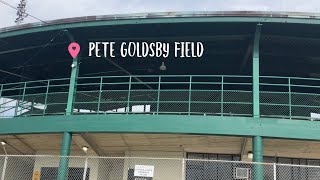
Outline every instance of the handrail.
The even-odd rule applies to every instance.
[[[132,76],[108,76],[86,77],[78,77],[74,106],[74,114],[93,113],[99,114],[118,113],[132,114],[136,113],[159,114],[163,113],[192,115],[197,114],[207,115],[232,116],[251,116],[253,107],[252,80],[252,76],[236,75],[136,75]],[[311,116],[311,113],[320,114],[320,79],[312,78],[289,77],[267,76],[261,76],[260,87],[260,105],[261,117],[279,117],[291,119],[318,119]],[[68,78],[43,80],[1,84],[1,92],[0,97],[11,99],[12,102],[17,101],[17,106],[14,108],[16,112],[20,105],[32,107],[30,111],[24,112],[17,112],[17,116],[26,116],[33,115],[32,109],[36,109],[39,115],[64,114],[68,95],[67,91],[69,84]],[[12,108],[7,106],[6,103],[0,105],[2,111]],[[33,108],[36,106],[41,106],[41,109]],[[33,102],[29,104],[24,104],[24,102]],[[277,81],[273,79],[282,79]],[[146,85],[152,88],[144,87]],[[135,78],[139,78],[138,82]]]

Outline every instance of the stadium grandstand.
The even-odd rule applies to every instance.
[[[179,12],[134,14],[80,17],[19,25],[0,29],[0,180],[22,180],[26,179],[41,180],[179,180],[229,180],[233,179],[260,180],[320,180],[320,14],[280,12]],[[171,43],[178,42],[203,43],[202,57],[177,58],[172,56],[165,57],[122,57],[116,52],[114,58],[89,56],[89,42],[140,42],[160,42]],[[76,41],[81,47],[80,53],[73,59],[68,52],[68,45]]]

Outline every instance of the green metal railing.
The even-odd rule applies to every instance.
[[[26,82],[21,82],[4,84],[0,85],[1,87],[0,98],[0,117],[30,116],[35,115],[58,115],[65,114],[69,85],[69,79],[53,79],[51,80],[32,81]]]
[[[77,80],[77,90],[75,96],[73,114],[109,114],[113,113],[128,114],[135,114],[139,113],[152,114],[216,115],[217,116],[252,116],[253,109],[252,76],[212,75],[165,75],[159,76],[151,75],[149,76],[123,76],[79,77]],[[260,107],[261,117],[271,117],[293,119],[311,119],[311,113],[320,114],[320,79],[283,77],[264,76],[260,78]],[[4,84],[0,85],[0,117],[30,116],[37,115],[65,115],[68,97],[69,79],[51,79],[53,80],[34,81]]]
[[[79,78],[78,81],[76,97],[74,107],[79,111],[74,113],[84,113],[83,110],[87,110],[87,113],[144,113],[157,114],[161,113],[174,114],[203,114],[208,115],[212,114],[217,115],[236,115],[251,116],[252,100],[251,96],[252,92],[252,85],[250,81],[251,77],[245,76],[119,76],[117,77],[95,77]]]
[[[295,119],[308,119],[312,120],[319,119],[320,115],[317,119],[317,114],[320,114],[320,79],[310,78],[300,78],[286,77],[266,76],[262,76],[260,83],[260,108],[262,117],[275,117]],[[312,112],[316,116],[312,117]]]

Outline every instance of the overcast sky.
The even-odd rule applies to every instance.
[[[233,11],[237,10],[246,11],[288,11],[311,12],[320,12],[320,0],[307,0],[309,1],[301,0],[197,0],[163,0],[159,1],[153,0],[28,0],[27,5],[27,12],[36,17],[43,20],[50,20],[63,18],[93,15],[120,14],[134,13],[151,12],[183,11]],[[0,3],[0,27],[12,26],[16,17],[16,10],[10,8],[5,5]],[[0,1],[4,1],[12,5],[17,6],[20,0],[0,0]],[[27,17],[25,23],[34,22],[37,20]]]

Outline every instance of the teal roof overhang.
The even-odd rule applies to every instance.
[[[275,76],[316,77],[318,73],[318,65],[320,42],[320,15],[307,13],[269,12],[171,12],[167,13],[154,13],[119,15],[97,16],[90,16],[41,22],[4,28],[0,29],[0,65],[1,69],[0,76],[10,77],[0,81],[2,83],[17,81],[19,76],[13,77],[22,73],[30,80],[61,78],[69,77],[71,59],[66,48],[70,42],[63,30],[68,30],[81,45],[82,49],[87,49],[88,41],[165,41],[200,41],[204,43],[205,51],[203,57],[198,61],[165,59],[168,69],[165,74],[228,74],[251,75],[250,48],[252,44],[256,25],[259,23],[263,24],[260,43],[261,75]],[[122,71],[105,61],[97,60],[88,57],[85,51],[82,55],[80,76],[87,76],[95,73],[108,72],[101,75],[123,75]],[[154,60],[137,59],[130,61],[117,61],[118,65],[133,74],[146,75],[164,73],[159,71],[159,67],[163,59],[159,58]]]
[[[87,27],[92,27],[114,25],[144,24],[179,23],[191,23],[195,22],[199,23],[204,22],[237,22],[244,23],[242,22],[261,23],[283,23],[306,24],[320,24],[320,14],[310,13],[286,12],[264,12],[238,11],[236,12],[233,11],[229,12],[184,12],[180,13],[176,12],[160,13],[125,14],[121,15],[90,16],[62,19],[50,21],[27,24],[19,26],[15,26],[3,28],[0,29],[0,38],[14,36],[31,33],[61,29],[67,29]]]

